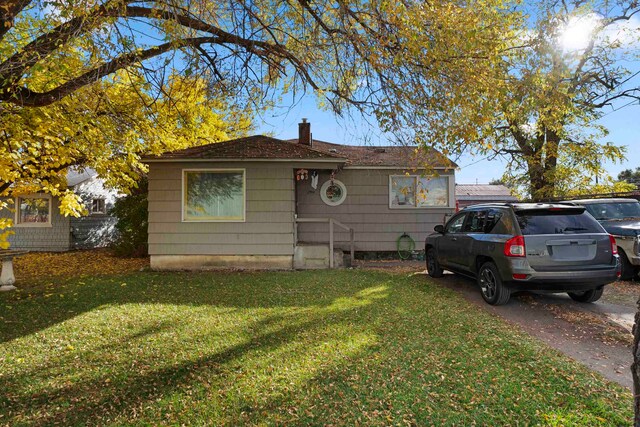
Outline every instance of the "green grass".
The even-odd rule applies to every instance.
[[[436,286],[424,277],[368,271],[323,271],[263,273],[140,273],[36,287],[26,291],[0,295],[0,424],[121,425],[280,425],[285,424],[308,425],[629,425],[632,418],[632,395],[465,301],[452,291]]]

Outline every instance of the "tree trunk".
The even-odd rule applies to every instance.
[[[542,201],[545,197],[545,191],[548,184],[544,173],[544,169],[541,163],[537,157],[528,161],[528,171],[530,182],[530,196],[533,201]]]
[[[634,419],[634,427],[640,427],[640,298],[637,303],[638,309],[635,316],[635,323],[633,329],[634,340],[633,341],[633,362],[631,367],[633,382],[634,406],[634,410],[635,414]]]
[[[530,196],[533,202],[544,201],[554,197],[556,188],[556,172],[558,160],[558,151],[559,143],[557,135],[553,132],[545,131],[548,133],[539,136],[535,139],[527,142],[533,146],[526,158],[530,183]]]
[[[556,196],[555,192],[556,182],[556,174],[558,159],[558,152],[560,143],[558,135],[554,132],[545,129],[545,150],[544,173],[547,184],[545,190],[545,197],[549,198]]]

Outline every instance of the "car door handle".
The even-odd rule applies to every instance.
[[[458,240],[457,237],[452,237],[451,240],[453,241],[457,241]]]

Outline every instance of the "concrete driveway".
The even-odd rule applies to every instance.
[[[621,296],[614,285],[607,286],[603,297],[599,302],[588,304],[577,303],[564,294],[544,294],[525,292],[513,295],[508,304],[497,307],[486,304],[482,298],[474,280],[451,274],[446,274],[442,279],[432,279],[437,283],[457,291],[465,298],[487,311],[503,318],[542,340],[552,347],[617,383],[631,390],[633,384],[630,369],[632,358],[631,344],[632,340],[631,330],[634,320],[635,306],[628,302],[637,300],[637,295]],[[640,291],[640,285],[635,285],[631,285],[631,293],[634,286]]]

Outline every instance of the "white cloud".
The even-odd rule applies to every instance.
[[[619,21],[613,24],[604,30],[601,36],[605,41],[610,43],[617,42],[624,48],[628,48],[634,46],[640,46],[640,18],[638,15],[634,15],[630,20],[624,21]]]

